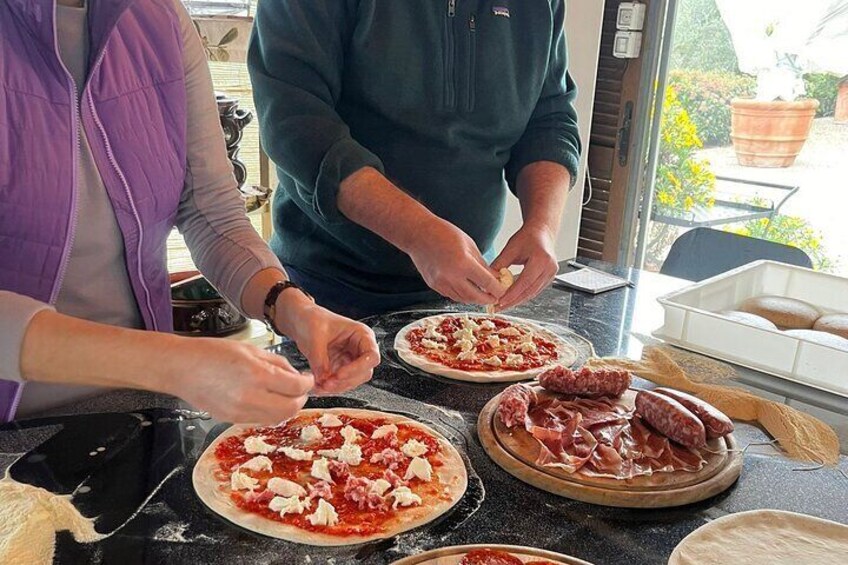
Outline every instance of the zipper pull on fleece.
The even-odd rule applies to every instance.
[[[471,33],[476,32],[476,18],[475,14],[471,14],[469,18],[469,29]]]
[[[448,0],[448,16],[451,17],[455,17],[456,13],[456,4],[457,0]]]

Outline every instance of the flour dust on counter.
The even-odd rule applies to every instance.
[[[0,482],[0,563],[7,565],[48,565],[53,562],[57,532],[66,530],[71,532],[76,542],[89,543],[104,539],[104,535],[97,532],[94,527],[94,519],[82,516],[72,503],[70,497],[56,495],[44,489],[16,482],[6,475]]]

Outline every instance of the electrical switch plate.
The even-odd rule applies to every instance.
[[[615,36],[614,43],[613,56],[622,59],[634,59],[639,57],[641,50],[642,32],[618,31]]]
[[[638,2],[623,2],[618,6],[617,19],[617,29],[624,31],[640,31],[643,29],[646,10],[646,5]]]

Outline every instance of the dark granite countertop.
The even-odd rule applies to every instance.
[[[765,508],[786,509],[848,524],[848,477],[838,469],[798,470],[804,466],[781,457],[768,447],[752,447],[746,454],[742,477],[728,491],[703,502],[673,509],[634,510],[599,507],[554,496],[518,481],[493,463],[481,448],[475,429],[477,414],[484,404],[505,386],[451,382],[405,370],[386,349],[385,360],[370,383],[342,398],[319,399],[314,406],[351,405],[409,414],[440,429],[468,457],[471,489],[457,509],[438,523],[379,543],[349,548],[319,549],[268,539],[236,528],[208,511],[192,492],[191,468],[204,447],[224,426],[181,411],[178,399],[142,392],[118,391],[70,406],[43,419],[0,428],[0,470],[19,458],[17,480],[34,473],[56,493],[75,493],[74,502],[86,515],[100,515],[98,530],[111,531],[126,520],[126,524],[104,541],[88,545],[76,544],[67,532],[58,535],[56,563],[252,563],[349,563],[380,564],[440,546],[476,543],[502,543],[535,546],[568,554],[599,564],[664,564],[675,545],[698,526],[728,513]],[[550,288],[536,302],[509,313],[570,328],[593,342],[597,354],[639,356],[642,342],[630,333],[647,334],[661,324],[662,314],[654,299],[686,283],[657,275],[631,272],[636,289],[620,289],[594,297]],[[382,343],[389,343],[408,314],[395,314],[372,321]],[[749,424],[738,424],[736,436],[742,446],[768,439],[764,432]],[[848,458],[842,457],[841,469],[848,471]],[[83,416],[105,412],[114,413],[106,416]]]

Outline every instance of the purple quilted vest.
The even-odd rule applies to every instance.
[[[173,0],[89,0],[90,76],[79,99],[72,79],[63,66],[55,39],[55,0],[0,0],[0,287],[53,304],[61,286],[78,221],[86,221],[76,217],[76,181],[78,161],[78,128],[84,128],[123,235],[130,281],[147,329],[170,332],[172,325],[169,284],[166,266],[166,239],[173,225],[185,177],[186,101],[181,34]],[[0,380],[0,421],[13,419],[22,388],[18,384]]]

